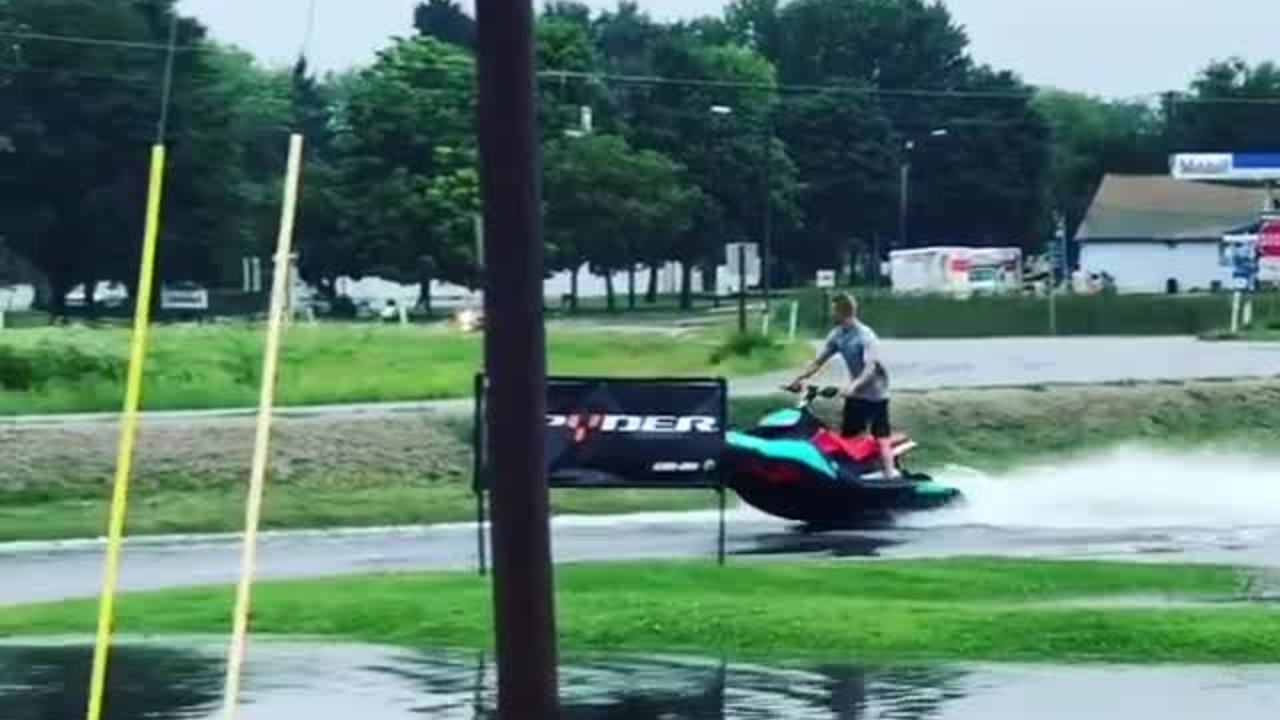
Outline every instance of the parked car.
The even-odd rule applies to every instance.
[[[95,284],[94,295],[95,304],[103,308],[117,308],[126,304],[129,299],[128,289],[123,283],[111,281],[100,281]],[[66,307],[75,308],[86,307],[87,301],[84,284],[80,284],[71,289],[65,297]]]
[[[209,308],[209,294],[208,289],[194,282],[185,281],[162,285],[160,296],[160,306],[162,310],[174,312],[207,312]]]

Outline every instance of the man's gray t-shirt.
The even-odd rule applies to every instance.
[[[880,342],[872,329],[861,323],[854,323],[850,325],[842,325],[834,329],[827,338],[819,360],[825,362],[838,354],[844,359],[850,374],[850,380],[857,378],[865,369],[864,350]],[[889,378],[881,362],[871,379],[860,386],[854,394],[856,398],[875,401],[886,400],[889,396]]]

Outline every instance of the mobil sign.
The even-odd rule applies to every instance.
[[[1280,281],[1280,218],[1272,218],[1264,221],[1259,229],[1257,244],[1258,270],[1259,279],[1274,282]]]

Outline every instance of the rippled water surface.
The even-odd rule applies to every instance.
[[[1191,719],[1273,720],[1280,705],[1280,668],[1254,668],[1089,666],[1083,667],[958,665],[886,666],[847,664],[776,666],[683,658],[580,659],[568,661],[562,671],[564,720],[872,719],[915,720],[1094,720]],[[259,641],[252,648],[242,715],[243,720],[398,720],[405,719],[478,720],[494,718],[494,672],[486,658],[462,653],[424,653],[363,646],[321,646]],[[179,643],[121,643],[114,652],[107,720],[201,720],[220,716],[223,647],[218,642],[186,641]],[[4,720],[75,720],[82,717],[91,651],[83,644],[0,644],[0,717]]]

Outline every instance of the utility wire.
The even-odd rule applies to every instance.
[[[160,43],[145,41],[131,41],[97,37],[17,31],[0,30],[0,37],[18,40],[57,42],[90,46],[111,47],[129,49],[141,49],[168,52],[172,49],[170,43]],[[203,48],[202,44],[173,46],[173,51],[197,51]]]
[[[916,88],[878,88],[836,83],[814,84],[775,84],[649,75],[621,74],[549,69],[537,72],[538,78],[654,86],[681,86],[791,93],[835,92],[880,97],[895,97],[925,99],[981,99],[1027,101],[1035,98],[1039,91],[998,91]],[[203,44],[182,45],[144,41],[133,41],[87,36],[4,30],[0,30],[0,37],[14,39],[171,52],[195,52],[205,48]],[[1176,105],[1236,104],[1243,105],[1280,105],[1280,98],[1203,98],[1186,96],[1181,93],[1152,92],[1109,100],[1116,103],[1166,100]],[[470,58],[436,61],[434,69],[455,70],[469,75],[474,73],[474,63]],[[303,47],[304,56],[309,50],[314,30],[317,0],[311,0]]]

